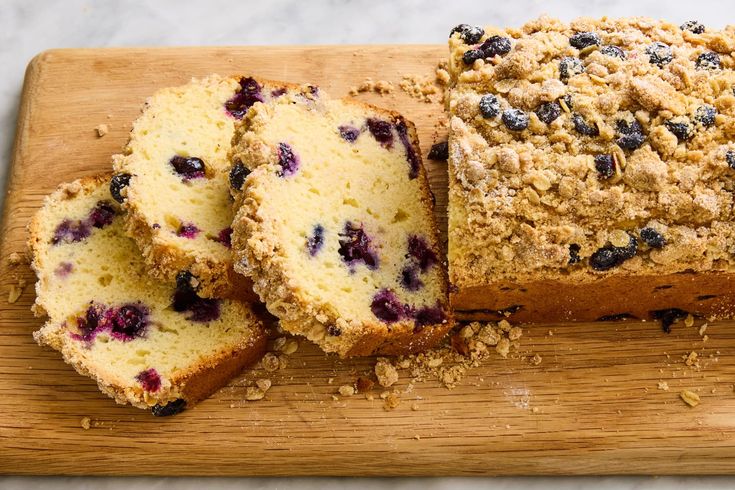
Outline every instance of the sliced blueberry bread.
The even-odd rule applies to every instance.
[[[646,18],[577,19],[569,23],[541,17],[518,29],[483,28],[461,25],[451,32],[449,44],[453,85],[450,101],[449,267],[453,306],[461,318],[484,318],[507,314],[517,321],[566,321],[633,317],[644,319],[691,313],[715,318],[735,315],[735,216],[733,212],[735,180],[735,29],[713,30],[695,21],[678,25]]]
[[[142,251],[149,271],[156,278],[171,282],[183,270],[196,277],[198,294],[204,297],[216,297],[228,294],[237,278],[232,269],[230,246],[232,207],[227,187],[227,157],[236,121],[241,118],[254,103],[282,95],[286,90],[286,85],[257,81],[249,77],[222,77],[214,75],[182,86],[161,89],[148,99],[142,114],[134,123],[129,141],[123,153],[114,157],[113,197],[125,205],[127,234],[135,239]]]
[[[447,279],[442,265],[431,196],[414,127],[399,114],[347,100],[331,100],[317,90],[286,95],[267,104],[256,104],[238,125],[233,142],[231,180],[238,210],[233,225],[233,250],[236,270],[252,277],[255,290],[287,331],[306,336],[328,352],[336,352],[341,356],[406,353],[426,349],[442,337],[452,324],[447,305]]]
[[[79,372],[96,380],[101,390],[120,403],[128,403],[141,408],[150,408],[155,415],[170,415],[204,398],[223,385],[245,366],[258,360],[265,348],[266,336],[264,328],[247,304],[232,300],[202,299],[192,289],[190,275],[182,274],[177,287],[159,282],[145,273],[145,265],[135,242],[123,233],[123,219],[119,205],[112,200],[109,189],[110,175],[63,184],[48,197],[30,224],[30,246],[33,256],[32,265],[37,275],[35,313],[49,316],[46,324],[33,335],[36,340],[61,352],[65,360]]]

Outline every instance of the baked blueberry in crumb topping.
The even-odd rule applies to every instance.
[[[346,263],[352,266],[357,262],[362,262],[370,269],[376,269],[378,260],[376,255],[371,246],[371,240],[365,232],[362,225],[358,226],[350,222],[346,222],[343,233],[340,233],[338,253]]]
[[[478,48],[483,54],[483,58],[491,58],[499,55],[501,56],[507,54],[511,49],[511,42],[509,38],[495,35],[485,40]]]
[[[569,256],[568,265],[572,265],[578,263],[581,259],[579,255],[581,248],[579,244],[573,243],[569,245]]]
[[[393,137],[392,126],[390,122],[374,118],[367,118],[367,125],[370,132],[377,141],[386,147],[391,147],[393,143]]]
[[[407,257],[414,258],[417,262],[422,272],[426,272],[430,267],[438,262],[436,254],[428,245],[424,238],[413,235],[408,238],[408,252]]]
[[[444,161],[448,160],[449,152],[448,145],[448,141],[444,141],[433,144],[428,155],[428,159],[436,161]]]
[[[290,145],[286,143],[278,143],[278,163],[280,167],[278,174],[281,177],[286,177],[294,174],[298,170],[300,162],[299,157],[294,152]]]
[[[598,178],[603,180],[611,178],[615,172],[615,164],[613,156],[609,154],[601,154],[595,156],[594,159],[595,167],[598,173]]]
[[[704,52],[699,55],[696,61],[696,69],[713,70],[719,70],[721,67],[721,63],[720,58],[718,54],[714,52]]]
[[[565,82],[571,77],[582,73],[585,71],[585,67],[580,59],[575,57],[565,57],[560,60],[559,65],[560,79]]]
[[[680,116],[669,120],[664,123],[666,127],[670,132],[676,136],[679,141],[687,140],[692,136],[691,127],[687,118]]]
[[[684,22],[680,27],[681,30],[686,30],[691,32],[695,34],[702,34],[705,30],[705,26],[700,22],[693,20],[689,20],[691,21]]]
[[[307,238],[306,247],[308,252],[311,257],[315,256],[319,252],[322,247],[324,243],[324,228],[320,223],[314,226],[311,236]]]
[[[570,37],[569,41],[572,46],[580,50],[590,46],[599,45],[601,44],[601,40],[597,34],[593,32],[581,32],[577,33]]]
[[[666,241],[663,235],[654,229],[650,227],[646,227],[640,230],[640,236],[642,241],[652,248],[659,249],[666,245]]]
[[[357,140],[357,139],[360,134],[360,130],[354,126],[348,125],[343,125],[338,127],[340,136],[346,141],[351,143]]]
[[[194,157],[184,157],[176,154],[169,162],[176,172],[186,180],[201,178],[205,176],[205,164],[200,158]]]
[[[524,130],[528,127],[529,123],[529,116],[523,111],[519,109],[508,109],[502,113],[502,120],[507,128],[513,131],[520,131]]]
[[[595,123],[591,124],[586,121],[584,117],[579,114],[575,114],[572,116],[572,120],[575,130],[579,133],[583,135],[594,137],[599,135],[599,130]]]
[[[618,120],[616,125],[617,129],[617,136],[616,143],[620,148],[628,150],[633,150],[638,148],[642,145],[646,138],[643,133],[643,129],[639,122],[635,119],[630,122],[623,120]]]
[[[424,284],[419,277],[419,269],[415,264],[411,264],[406,266],[402,269],[400,278],[400,282],[403,287],[409,291],[415,292],[422,288]]]
[[[649,57],[649,63],[662,67],[673,60],[673,54],[670,46],[658,41],[653,43],[646,48],[645,52]]]
[[[251,172],[242,162],[238,160],[234,164],[231,169],[229,175],[229,181],[231,188],[237,190],[241,190],[245,180]]]
[[[327,334],[331,336],[340,336],[342,333],[341,329],[335,325],[329,325],[327,328]]]
[[[537,107],[535,112],[540,121],[546,124],[550,124],[558,118],[561,114],[562,110],[560,106],[557,102],[546,102]]]
[[[704,104],[697,108],[695,112],[695,120],[701,124],[705,127],[709,127],[715,124],[715,120],[717,113],[717,109],[709,104]]]
[[[450,32],[449,38],[455,33],[459,33],[461,39],[467,44],[477,44],[485,33],[483,28],[478,26],[474,26],[466,24],[461,24],[454,27]]]
[[[152,414],[157,417],[162,417],[175,415],[182,412],[186,407],[186,401],[180,398],[175,400],[164,405],[156,404],[151,409]]]
[[[613,45],[604,45],[599,49],[600,53],[605,54],[603,55],[614,57],[623,60],[627,59],[627,55],[623,49],[617,46]]]
[[[397,297],[393,291],[384,288],[375,295],[371,304],[371,311],[377,318],[386,323],[394,323],[406,317],[409,313],[408,309]]]
[[[484,58],[484,54],[482,50],[478,49],[471,49],[466,51],[463,55],[462,60],[467,65],[471,65],[478,59]]]
[[[225,103],[225,107],[228,113],[237,119],[242,119],[249,108],[257,102],[265,102],[261,92],[261,86],[251,77],[243,77],[240,81],[240,89],[236,92],[234,96]]]
[[[726,153],[725,158],[728,165],[731,169],[735,169],[735,151],[729,149]]]
[[[153,368],[151,368],[140,372],[135,378],[141,385],[144,390],[150,392],[156,392],[160,389],[161,385],[161,379],[159,373]]]
[[[182,223],[177,230],[176,233],[177,236],[189,239],[194,239],[199,234],[200,230],[197,226],[192,223]]]
[[[407,126],[404,120],[400,119],[396,125],[396,131],[402,144],[404,147],[406,154],[406,158],[409,164],[409,179],[414,179],[418,176],[421,164],[420,159],[409,138]]]
[[[608,270],[621,264],[634,256],[637,252],[638,244],[635,237],[630,236],[629,244],[625,247],[617,247],[612,245],[608,245],[599,249],[593,253],[589,260],[591,266],[594,270],[601,271]]]
[[[110,183],[110,192],[113,198],[119,203],[123,203],[125,199],[121,194],[122,190],[128,186],[132,175],[125,173],[120,173],[112,176]]]
[[[500,112],[500,104],[496,96],[492,94],[486,94],[481,97],[479,104],[479,109],[483,117],[487,119],[491,119],[497,117]]]
[[[671,333],[671,326],[676,322],[687,317],[689,313],[678,308],[672,308],[670,309],[657,310],[650,312],[653,318],[661,321],[661,327],[665,333]]]

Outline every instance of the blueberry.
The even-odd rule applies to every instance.
[[[484,58],[484,52],[479,49],[470,49],[464,53],[462,58],[463,62],[467,65],[471,65],[478,59]]]
[[[735,151],[729,149],[726,153],[725,158],[728,165],[731,169],[735,169]]]
[[[585,69],[583,62],[579,58],[573,57],[565,57],[560,60],[559,65],[560,79],[565,82],[571,77],[583,73]]]
[[[431,307],[427,306],[417,310],[413,313],[415,324],[414,333],[420,332],[425,326],[441,324],[445,319],[444,311],[439,307]]]
[[[278,163],[280,168],[276,175],[282,177],[286,177],[294,174],[300,166],[300,159],[293,151],[290,145],[286,143],[278,143]]]
[[[543,122],[547,124],[551,124],[555,120],[561,115],[562,110],[560,106],[557,102],[546,102],[537,107],[535,111],[538,118]]]
[[[94,339],[100,328],[105,310],[104,306],[92,302],[87,309],[84,316],[77,318],[77,326],[79,333],[72,336],[75,340],[79,340],[88,342]]]
[[[411,143],[408,133],[408,129],[405,121],[401,117],[396,124],[396,131],[403,146],[406,153],[406,159],[409,164],[409,179],[414,179],[418,177],[421,165],[420,157]]]
[[[497,117],[500,112],[500,103],[496,96],[491,94],[486,94],[481,97],[479,104],[479,108],[481,113],[483,117],[487,119],[491,119]]]
[[[314,226],[311,236],[307,238],[306,246],[307,250],[312,257],[316,255],[322,247],[324,243],[324,228],[320,223]]]
[[[483,54],[484,58],[491,58],[500,55],[506,55],[511,49],[511,42],[509,38],[495,35],[485,40],[478,48]]]
[[[231,248],[232,244],[232,234],[233,230],[231,227],[227,227],[223,229],[218,233],[217,241],[222,244],[227,248]]]
[[[378,260],[376,255],[371,246],[371,240],[362,227],[346,221],[343,233],[340,233],[339,246],[338,252],[344,261],[351,266],[356,262],[362,261],[369,269],[376,269]]]
[[[652,248],[660,249],[667,243],[663,235],[654,229],[650,227],[646,227],[640,230],[640,236],[642,241]]]
[[[485,33],[483,28],[478,26],[474,26],[466,24],[461,24],[451,29],[449,38],[451,38],[453,34],[458,33],[460,34],[460,38],[467,44],[473,44],[478,43],[484,34]]]
[[[583,135],[590,136],[594,137],[599,135],[599,131],[598,127],[594,124],[590,124],[579,114],[574,114],[572,117],[572,121],[576,131]]]
[[[243,77],[240,81],[240,88],[232,98],[225,103],[225,107],[229,114],[238,119],[242,119],[247,112],[249,108],[257,102],[265,102],[261,92],[261,86],[251,77]]]
[[[680,26],[680,29],[689,31],[695,34],[702,34],[705,30],[705,26],[699,22],[694,20],[691,20],[684,23]]]
[[[156,392],[160,389],[161,383],[161,379],[159,374],[155,369],[151,368],[140,372],[139,374],[135,376],[135,379],[140,382],[144,390],[150,392]]]
[[[639,122],[635,119],[630,122],[623,120],[617,121],[617,136],[616,143],[620,148],[628,150],[633,150],[638,148],[642,145],[646,138],[643,133],[643,129]]]
[[[370,132],[376,140],[384,146],[389,147],[393,144],[393,139],[392,125],[387,121],[374,118],[367,118],[367,125]]]
[[[704,52],[698,56],[695,64],[697,69],[712,70],[717,70],[721,68],[721,64],[720,57],[717,53],[713,52]]]
[[[90,225],[96,228],[103,228],[112,223],[116,213],[115,209],[111,203],[106,201],[99,201],[90,213],[88,220]]]
[[[578,263],[581,259],[579,255],[581,248],[579,244],[573,243],[569,245],[569,254],[568,265],[572,265]]]
[[[676,322],[687,317],[689,313],[678,308],[672,308],[670,309],[657,310],[650,312],[653,318],[661,321],[662,330],[666,333],[671,333],[671,326]]]
[[[185,180],[204,177],[205,173],[205,164],[200,158],[194,157],[184,157],[177,155],[173,157],[169,162],[177,173],[182,176]]]
[[[376,294],[373,299],[371,305],[371,311],[377,318],[386,323],[394,323],[404,318],[408,314],[408,309],[406,305],[402,304],[393,291],[387,289],[383,289]]]
[[[196,278],[191,272],[187,271],[180,271],[176,276],[176,289],[183,291],[189,291],[194,292],[196,289],[196,284],[198,284],[198,280]]]
[[[594,156],[595,167],[598,173],[598,179],[608,179],[614,175],[615,171],[615,164],[613,156],[609,154],[602,154]]]
[[[443,141],[433,145],[428,155],[428,159],[436,161],[447,161],[449,156],[448,141]]]
[[[353,126],[347,125],[343,125],[338,127],[339,133],[342,138],[346,141],[351,143],[355,141],[358,137],[360,133],[359,129]]]
[[[594,269],[600,271],[608,270],[621,264],[634,256],[637,252],[637,240],[631,235],[629,243],[626,247],[617,247],[610,245],[601,248],[592,254],[589,260],[590,266]]]
[[[413,235],[408,238],[408,252],[407,257],[412,257],[417,261],[422,272],[426,272],[429,268],[438,262],[436,253],[432,250],[424,239],[418,236]]]
[[[80,241],[90,236],[91,230],[89,225],[85,219],[85,221],[64,219],[57,227],[54,232],[51,243],[55,245],[61,243],[71,243]]]
[[[502,115],[502,120],[505,125],[509,129],[513,131],[520,131],[524,130],[528,127],[529,123],[529,116],[523,111],[519,109],[512,109],[512,108],[504,111]]]
[[[187,310],[191,313],[186,319],[190,321],[199,322],[208,322],[216,320],[220,317],[220,300],[208,298],[197,298],[197,301],[192,302]]]
[[[164,405],[156,404],[151,409],[152,414],[157,417],[162,417],[175,415],[182,412],[186,407],[186,401],[180,398],[175,400]]]
[[[245,180],[251,172],[242,162],[238,160],[233,165],[230,171],[229,176],[229,182],[232,189],[237,190],[241,190]]]
[[[668,130],[676,136],[679,141],[688,140],[692,135],[691,130],[691,126],[686,118],[676,118],[676,120],[672,119],[665,122],[665,125]]]
[[[189,239],[194,239],[198,235],[201,230],[197,226],[192,223],[182,223],[177,230],[176,233],[177,236]]]
[[[596,45],[600,45],[601,41],[599,37],[596,33],[592,32],[581,32],[577,33],[570,37],[569,41],[572,46],[580,50],[590,46]]]
[[[335,325],[329,325],[327,328],[327,334],[331,336],[340,336],[342,333],[342,329]]]
[[[673,55],[671,47],[661,42],[654,42],[646,48],[645,52],[649,57],[649,63],[662,67],[673,60]]]
[[[273,89],[271,92],[271,97],[276,98],[286,94],[288,90],[284,87],[280,87],[282,88]]]
[[[112,176],[110,183],[110,192],[113,198],[116,202],[123,203],[125,199],[121,194],[121,191],[128,186],[132,175],[125,173],[120,173]]]
[[[108,310],[107,315],[111,324],[111,333],[114,338],[123,341],[127,341],[132,340],[143,335],[145,328],[148,324],[147,317],[148,311],[135,305],[125,305],[115,310]]]
[[[401,272],[400,282],[403,287],[409,291],[417,291],[424,286],[423,282],[419,279],[419,271],[416,265],[408,265],[403,268]]]
[[[605,45],[600,48],[599,52],[605,55],[613,57],[623,60],[627,59],[627,55],[623,49],[617,46],[611,45]]]
[[[703,106],[698,107],[695,113],[695,120],[702,124],[705,127],[709,127],[715,124],[715,118],[717,114],[716,108],[707,104],[701,105]]]

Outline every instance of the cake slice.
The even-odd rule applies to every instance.
[[[735,312],[735,217],[733,210],[735,183],[735,30],[717,31],[691,21],[680,26],[645,18],[577,19],[568,24],[542,16],[519,29],[456,27],[449,38],[452,87],[450,98],[449,274],[454,288],[450,297],[458,318],[493,319],[504,316],[518,322],[592,321],[627,317],[670,320],[690,313],[710,317],[731,317]]]
[[[233,142],[231,180],[238,210],[233,225],[233,250],[236,270],[252,277],[255,289],[271,313],[278,317],[284,329],[311,339],[327,351],[342,356],[409,353],[428,348],[440,339],[453,324],[447,306],[447,285],[437,233],[432,198],[413,125],[397,113],[346,100],[329,100],[324,93],[303,91],[286,95],[267,104],[255,104],[237,128]]]
[[[148,99],[142,114],[133,125],[129,141],[122,154],[113,158],[115,174],[112,183],[113,197],[126,207],[126,233],[135,239],[143,254],[149,271],[155,278],[172,283],[180,272],[185,271],[193,275],[197,283],[197,293],[204,297],[220,297],[228,294],[237,280],[233,270],[230,249],[231,222],[233,217],[227,182],[227,157],[236,121],[242,118],[252,104],[282,95],[287,89],[287,85],[274,82],[259,82],[250,77],[222,77],[213,75],[199,80],[195,79],[186,85],[161,89]]]
[[[151,409],[154,415],[172,415],[197,402],[225,384],[245,366],[258,360],[265,350],[266,332],[247,304],[238,301],[199,298],[192,289],[190,276],[182,273],[177,287],[156,281],[145,273],[145,265],[136,244],[123,233],[123,219],[119,205],[112,200],[109,189],[109,174],[64,184],[48,197],[30,224],[30,246],[33,256],[32,266],[37,275],[35,313],[48,315],[48,322],[33,335],[36,340],[61,352],[65,360],[80,373],[95,379],[101,390],[119,402]]]

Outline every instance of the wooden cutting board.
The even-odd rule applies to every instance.
[[[245,402],[245,385],[264,373],[245,373],[210,399],[176,417],[160,419],[134,408],[119,406],[98,391],[93,381],[78,375],[55,352],[36,346],[30,335],[43,321],[31,315],[33,272],[25,265],[8,267],[9,253],[24,251],[25,226],[44,196],[61,182],[109,169],[111,155],[121,148],[145,98],[159,87],[184,83],[193,76],[237,73],[316,84],[338,97],[367,77],[394,82],[395,91],[389,96],[361,95],[362,99],[399,110],[417,123],[425,155],[432,143],[444,137],[441,97],[425,104],[398,89],[403,75],[431,75],[445,52],[444,46],[346,46],[330,47],[59,50],[42,53],[29,64],[19,116],[17,138],[3,218],[0,279],[0,472],[16,474],[223,475],[426,475],[735,473],[735,323],[709,324],[706,343],[695,328],[677,324],[668,336],[654,323],[604,323],[526,327],[520,350],[504,361],[496,355],[475,369],[452,391],[433,381],[418,383],[409,392],[407,372],[400,375],[401,405],[387,412],[377,390],[373,402],[361,395],[333,400],[338,387],[371,370],[375,359],[340,361],[303,342],[286,369],[268,376],[274,384],[263,401]],[[428,162],[440,217],[446,216],[446,165]],[[678,398],[682,388],[697,391],[703,403],[691,409]],[[19,300],[11,305],[6,299],[9,289],[21,279],[28,282]],[[681,357],[695,350],[699,354],[700,368],[687,367]],[[99,139],[93,128],[104,122],[111,132]],[[544,360],[536,367],[526,360],[535,353]],[[82,418],[89,417],[91,428],[81,428]],[[669,390],[657,389],[659,381],[668,383]]]

